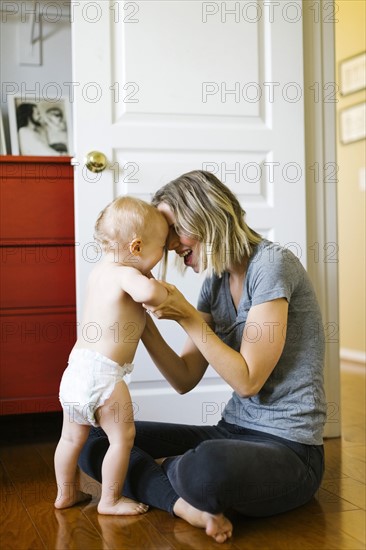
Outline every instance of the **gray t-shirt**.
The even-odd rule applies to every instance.
[[[204,281],[198,302],[198,310],[211,314],[215,325],[214,330],[220,339],[233,349],[240,352],[243,331],[245,338],[254,341],[260,338],[260,327],[250,323],[245,325],[250,307],[275,299],[285,297],[289,304],[287,332],[283,352],[276,366],[258,394],[248,398],[242,398],[235,391],[225,408],[222,416],[226,422],[251,429],[266,432],[290,440],[306,444],[318,445],[323,443],[322,435],[326,414],[326,406],[323,382],[324,334],[320,310],[310,279],[298,258],[290,251],[264,238],[256,247],[249,262],[241,300],[237,312],[233,303],[229,287],[229,275],[225,272],[221,278],[214,276]]]

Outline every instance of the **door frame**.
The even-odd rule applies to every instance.
[[[325,366],[325,380],[327,407],[327,422],[325,428],[325,437],[339,437],[341,433],[340,416],[340,370],[339,325],[338,262],[338,255],[327,254],[338,250],[337,217],[337,183],[336,126],[335,43],[335,22],[324,16],[324,0],[317,0],[309,6],[303,1],[303,26],[305,125],[306,189],[307,243],[307,269],[315,287],[322,313],[326,339]],[[327,0],[327,15],[332,2],[335,9],[334,0]],[[314,4],[319,8],[314,11]],[[317,19],[315,13],[320,15]]]
[[[326,0],[326,12],[324,0],[313,0],[312,4],[302,1],[304,82],[306,194],[307,256],[307,269],[314,285],[319,301],[327,336],[331,336],[326,346],[325,365],[325,382],[328,407],[328,417],[325,432],[325,437],[338,437],[340,433],[340,366],[338,332],[339,320],[338,289],[338,264],[324,261],[324,246],[328,243],[338,244],[337,227],[337,189],[335,183],[321,184],[326,176],[326,168],[331,162],[336,168],[336,116],[335,103],[326,101],[330,91],[324,87],[331,83],[335,84],[335,65],[334,22],[322,16],[325,12],[329,15],[329,5],[335,7],[334,0]],[[323,253],[318,262],[314,261],[314,243],[320,243],[319,250]],[[319,96],[318,101],[314,101],[314,83],[316,83]],[[318,168],[317,177],[318,181],[314,181],[314,165]],[[316,14],[320,15],[317,21]]]

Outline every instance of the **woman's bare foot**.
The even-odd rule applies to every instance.
[[[232,531],[233,527],[230,521],[222,514],[213,515],[199,510],[195,508],[181,498],[179,498],[176,502],[173,509],[174,513],[192,525],[201,528],[205,528],[207,535],[212,537],[218,543],[223,543],[232,536]]]
[[[104,502],[100,501],[97,509],[100,514],[109,515],[136,515],[146,513],[149,507],[146,505],[133,500],[126,497],[121,497],[115,502]]]
[[[83,492],[79,490],[72,490],[67,494],[59,493],[56,499],[54,504],[55,508],[59,509],[63,509],[71,507],[79,503],[84,502],[91,499],[91,495]]]

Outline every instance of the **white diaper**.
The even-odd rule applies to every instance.
[[[76,348],[70,353],[68,365],[63,374],[60,386],[59,398],[63,408],[68,414],[72,420],[80,424],[84,424],[98,426],[95,416],[95,412],[98,407],[102,406],[112,393],[117,382],[123,380],[126,375],[132,372],[133,368],[133,364],[126,364],[122,366],[99,353],[89,349]]]

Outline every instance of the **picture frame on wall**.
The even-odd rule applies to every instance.
[[[339,64],[339,70],[340,92],[342,96],[345,96],[356,92],[366,88],[366,51],[343,60]]]
[[[340,140],[342,144],[348,144],[365,139],[366,137],[366,102],[361,102],[340,111]]]
[[[0,110],[0,155],[6,155],[7,153],[6,145],[4,128],[2,114]]]
[[[72,150],[71,111],[68,99],[64,97],[53,100],[45,100],[27,95],[27,97],[17,96],[9,96],[8,101],[9,121],[12,155],[40,156],[72,156]]]

